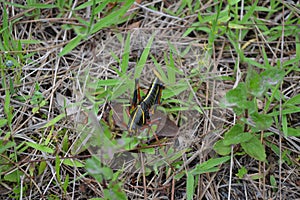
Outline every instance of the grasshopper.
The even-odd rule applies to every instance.
[[[132,133],[136,133],[139,127],[141,127],[145,125],[147,125],[150,120],[150,111],[153,106],[153,112],[155,111],[156,107],[160,102],[161,97],[164,86],[160,81],[158,78],[155,78],[152,83],[148,90],[147,94],[141,100],[140,92],[139,81],[137,78],[135,81],[135,88],[133,96],[133,99],[131,103],[131,110],[134,110],[130,113],[130,117],[129,122],[127,127],[130,134]]]

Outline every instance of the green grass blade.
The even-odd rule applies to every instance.
[[[125,43],[123,56],[122,57],[121,69],[122,73],[126,73],[128,68],[129,59],[130,49],[130,36],[131,36],[130,32],[128,32]]]
[[[119,10],[115,11],[101,19],[100,21],[96,23],[92,29],[91,33],[93,34],[97,32],[103,28],[111,25],[118,24],[120,20],[119,19],[120,17],[126,13],[132,4],[133,4],[134,0],[128,0]]]
[[[140,60],[139,60],[135,69],[134,78],[139,78],[141,74],[148,57],[149,53],[151,49],[151,46],[153,42],[155,35],[153,34],[149,40],[140,58]]]
[[[51,154],[55,153],[53,152],[55,151],[51,148],[44,145],[31,142],[26,142],[26,145],[35,149],[39,151]]]
[[[48,128],[47,127],[55,125],[56,123],[65,117],[65,113],[63,113],[57,116],[51,120],[46,124],[42,127],[44,128]]]
[[[194,176],[190,173],[192,172],[188,172],[187,175],[187,187],[186,185],[187,191],[187,200],[191,200],[193,199],[194,191]]]
[[[59,54],[59,56],[62,56],[68,53],[74,49],[81,41],[83,37],[84,36],[78,35],[70,41],[63,49]]]

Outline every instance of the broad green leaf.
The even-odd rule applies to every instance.
[[[191,200],[193,199],[194,191],[194,174],[193,176],[191,172],[188,172],[187,175],[187,187],[186,185],[187,191],[187,200]]]
[[[46,124],[42,127],[45,128],[55,125],[58,121],[59,121],[65,117],[65,113],[63,113],[57,116],[51,120]]]
[[[256,159],[261,161],[265,161],[266,160],[266,156],[265,149],[260,140],[255,137],[252,137],[252,139],[246,142],[241,143],[241,145],[245,152],[252,157]]]
[[[205,162],[200,164],[197,164],[195,168],[192,172],[193,175],[197,175],[202,174],[207,172],[211,172],[217,170],[218,170],[218,168],[217,166],[226,162],[229,160],[230,160],[230,156],[226,156],[224,157],[216,158],[212,158]]]
[[[226,93],[226,100],[225,105],[230,107],[231,106],[236,106],[242,108],[246,108],[245,105],[245,104],[247,101],[247,92],[246,87],[244,83],[240,83],[236,88],[231,90]]]
[[[266,88],[262,82],[261,77],[255,70],[251,69],[249,69],[247,74],[246,83],[249,90],[249,93],[255,96],[256,97],[262,97],[263,93],[265,92]]]
[[[246,132],[243,131],[243,126],[239,124],[237,124],[231,128],[226,134],[225,132],[225,136],[223,141],[224,145],[227,145],[238,144],[242,142],[245,142],[251,139],[254,136],[250,133]]]
[[[254,127],[258,129],[259,130],[265,130],[267,129],[272,125],[273,121],[272,117],[268,115],[264,114],[260,114],[256,112],[257,113],[252,113],[250,116],[250,117],[253,121],[254,123]]]
[[[231,150],[231,146],[230,145],[226,145],[224,144],[224,140],[219,140],[219,141],[215,143],[214,148],[215,151],[219,154],[224,156],[225,155],[226,155],[230,154]]]
[[[16,183],[20,181],[20,177],[24,175],[25,174],[21,171],[17,169],[18,170],[13,170],[12,172],[8,173],[5,175],[4,176],[4,180],[7,181],[11,182]]]
[[[107,167],[103,166],[98,157],[93,156],[93,157],[87,160],[86,163],[85,167],[88,173],[92,176],[100,183],[104,180],[102,179],[109,180],[113,177],[113,173],[112,169],[111,169]]]
[[[28,146],[33,148],[39,151],[41,151],[47,153],[52,154],[54,153],[54,149],[52,149],[44,145],[31,142],[26,142],[26,143]]]

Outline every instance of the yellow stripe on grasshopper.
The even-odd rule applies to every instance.
[[[157,89],[154,87],[158,87],[155,85],[159,84],[159,82],[158,78],[155,78],[153,82],[152,83],[151,88],[148,90],[147,95],[143,100],[143,101],[147,101],[150,97],[151,96],[154,89]],[[156,98],[156,96],[159,91],[159,87],[156,92],[155,96]]]
[[[141,126],[145,124],[145,115],[143,110],[141,106],[139,104],[133,112],[133,114],[130,118],[129,124],[128,126],[128,130],[130,133],[135,132],[136,132],[137,128],[137,126]]]

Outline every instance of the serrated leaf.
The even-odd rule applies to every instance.
[[[241,145],[245,152],[250,156],[256,159],[261,161],[265,161],[266,160],[266,156],[265,149],[260,140],[255,137],[252,137],[252,139],[246,142],[241,143]]]
[[[39,151],[51,154],[55,153],[54,152],[54,150],[44,145],[31,142],[26,142],[26,145],[35,149]]]

